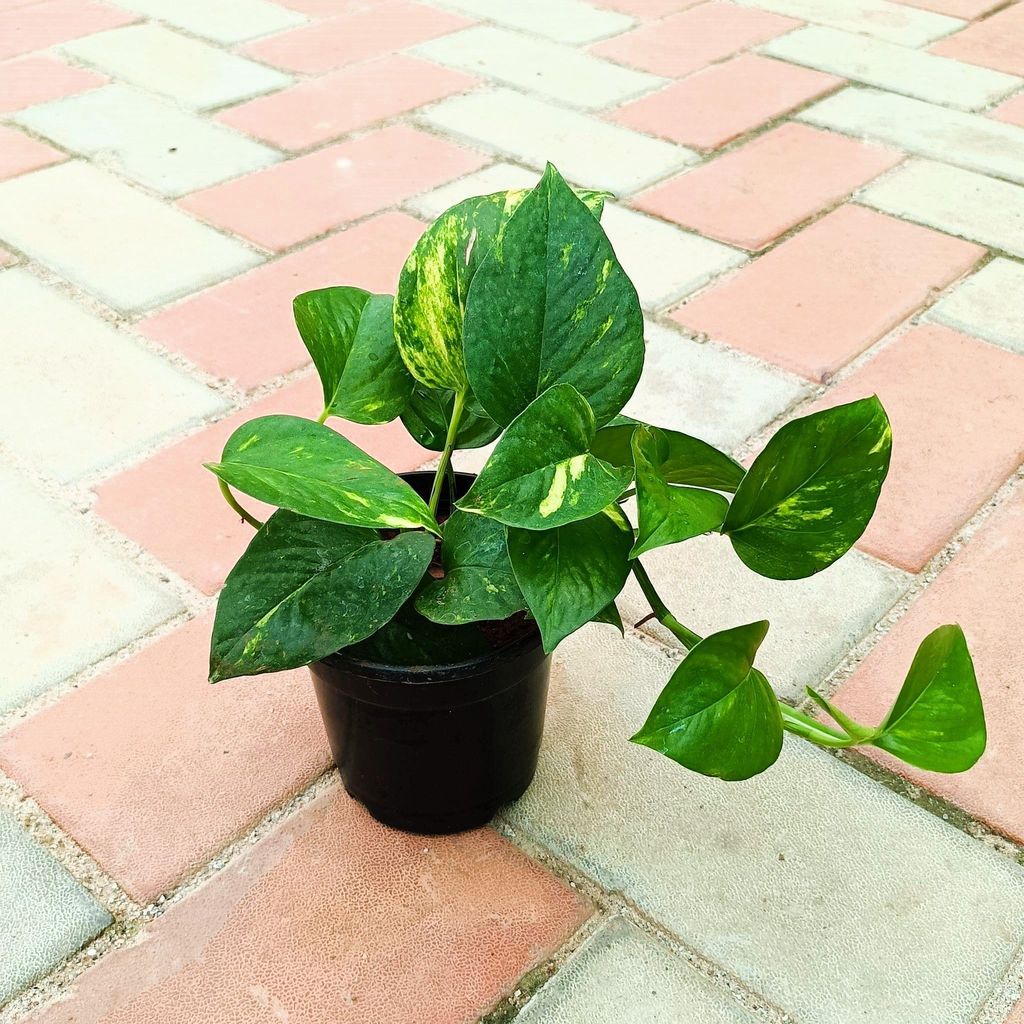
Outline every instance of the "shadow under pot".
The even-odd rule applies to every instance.
[[[384,824],[407,831],[426,834],[453,833],[486,824],[501,805],[521,797],[534,777],[543,728],[550,664],[535,623],[521,614],[504,621],[454,626],[437,625],[417,614],[409,602],[390,623],[368,639],[310,665],[316,694],[335,762],[346,790]],[[426,501],[433,481],[432,471],[401,474]],[[471,474],[456,473],[454,501],[463,495],[475,479]],[[451,508],[452,497],[445,488],[437,511],[442,522]]]

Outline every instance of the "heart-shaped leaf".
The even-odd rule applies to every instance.
[[[420,614],[437,623],[454,625],[483,620],[502,620],[527,606],[516,582],[509,559],[504,526],[497,521],[455,510],[443,526],[442,561],[445,573],[443,578],[429,582],[417,597],[415,607]]]
[[[608,605],[592,618],[592,622],[613,625],[623,637],[624,635],[624,628],[622,620],[616,604],[613,600]]]
[[[451,391],[431,390],[417,384],[409,401],[402,414],[402,421],[409,433],[421,446],[434,451],[441,451],[445,445],[448,426],[453,412],[455,393]],[[501,431],[501,426],[489,418],[470,391],[465,402],[462,416],[456,436],[455,448],[463,450],[481,447],[491,442]]]
[[[586,519],[543,532],[509,528],[508,549],[516,580],[541,631],[545,650],[550,653],[561,640],[592,619],[602,614],[621,591],[629,571],[628,557],[633,535],[607,514],[601,513]]]
[[[711,634],[695,646],[681,663],[658,698],[646,722],[631,741],[654,749],[695,772],[729,781],[742,781],[769,768],[780,754],[783,738],[782,718],[775,695],[763,674],[753,667],[754,657],[768,629],[768,622],[761,621]]]
[[[391,296],[372,294],[355,287],[332,287],[302,293],[292,301],[296,325],[318,371],[324,391],[324,409],[328,414],[364,424],[379,424],[391,421],[402,412],[411,394],[413,382],[399,354],[394,335]]]
[[[745,473],[743,466],[706,442],[681,432],[658,426],[667,443],[667,450],[657,468],[663,480],[668,484],[694,486],[729,492],[735,491]],[[616,466],[629,466],[633,461],[631,439],[637,427],[646,424],[620,414],[597,432],[591,450],[598,457]]]
[[[465,365],[474,392],[489,416],[506,426],[546,389],[559,382],[571,383],[590,402],[598,422],[603,424],[621,409],[637,385],[644,359],[643,319],[635,288],[623,271],[601,226],[550,164],[539,184],[524,198],[506,225],[501,241],[490,250],[476,272],[465,309],[464,337]]]
[[[775,579],[800,579],[825,569],[850,549],[863,533],[873,513],[890,464],[891,434],[888,418],[876,396],[814,413],[787,423],[769,441],[739,485],[721,530],[729,536],[740,559],[758,574]]]
[[[949,773],[966,771],[979,759],[985,750],[987,734],[983,707],[972,660],[962,629],[957,625],[944,625],[928,635],[918,649],[900,693],[873,740],[874,745],[910,764],[926,770]]]
[[[668,484],[661,475],[660,465],[664,463],[668,453],[668,440],[655,428],[642,424],[635,429],[632,440],[638,519],[638,537],[629,557],[636,558],[649,550],[695,537],[718,528],[722,524],[729,507],[728,501],[715,491]]]
[[[531,190],[521,188],[467,199],[446,210],[424,233],[409,256],[400,275],[395,306],[395,328],[399,350],[411,374],[428,388],[463,392],[467,384],[463,350],[463,324],[470,284],[488,252],[500,241],[507,222]],[[588,192],[579,194],[593,216],[600,217],[606,192]]]
[[[317,519],[354,526],[408,529],[425,528],[437,534],[440,530],[423,499],[397,475],[330,428],[295,416],[274,415],[257,418],[239,427],[228,440],[220,462],[206,466],[228,484],[260,500]]]
[[[506,524],[530,530],[544,530],[593,516],[621,495],[632,477],[631,470],[612,467],[588,453],[595,431],[594,415],[588,403],[571,385],[559,383],[537,398],[508,428],[467,494],[457,504],[460,509],[490,517]]]
[[[254,537],[228,577],[218,601],[211,648],[210,679],[214,682],[231,677],[277,671],[303,666],[369,636],[392,618],[416,587],[430,563],[434,547],[433,537],[421,532],[400,534],[386,541],[374,530],[360,529],[280,511],[271,516]]]

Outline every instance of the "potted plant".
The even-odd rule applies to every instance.
[[[403,267],[394,299],[350,287],[321,288],[295,298],[296,323],[323,383],[324,406],[318,420],[266,415],[238,428],[212,469],[230,505],[258,530],[220,594],[212,638],[211,681],[309,665],[336,762],[348,790],[384,822],[415,831],[442,832],[478,825],[525,790],[533,775],[542,731],[550,654],[562,639],[591,621],[623,628],[614,601],[632,572],[657,618],[687,651],[633,739],[696,772],[726,780],[744,780],[772,766],[787,730],[824,747],[875,746],[917,767],[944,772],[966,771],[985,750],[985,720],[971,658],[960,627],[945,625],[924,638],[890,711],[878,725],[862,725],[810,689],[829,723],[780,702],[754,662],[769,622],[734,624],[703,639],[672,616],[642,565],[644,553],[712,531],[726,535],[745,566],[775,580],[800,579],[824,570],[855,545],[872,515],[889,466],[891,439],[888,417],[875,396],[804,416],[782,426],[747,469],[700,439],[619,415],[641,376],[644,357],[643,320],[637,294],[599,223],[605,193],[573,191],[550,164],[535,188],[466,199],[443,214],[422,236]],[[331,416],[374,425],[400,418],[419,443],[440,453],[436,472],[396,475],[325,423]],[[452,472],[452,452],[498,442],[478,476]],[[241,508],[230,487],[278,507],[265,523]]]

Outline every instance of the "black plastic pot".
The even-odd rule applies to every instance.
[[[369,642],[342,650],[309,667],[334,759],[348,794],[362,802],[376,819],[393,827],[417,833],[438,834],[461,831],[487,823],[501,805],[520,797],[533,779],[542,735],[550,664],[536,627],[495,648],[476,626],[448,627],[427,624],[422,643],[389,645],[386,631]],[[433,473],[409,473],[402,476],[426,499]],[[474,477],[456,473],[457,498],[468,489]],[[400,617],[391,634],[407,639]],[[444,495],[439,512],[445,515],[448,496]],[[423,631],[425,620],[419,619],[412,627]]]

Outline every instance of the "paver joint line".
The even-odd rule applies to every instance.
[[[1024,1024],[1024,809],[1016,659],[1024,528],[1024,1],[986,0],[0,0],[0,312],[5,338],[0,388],[0,635],[8,659],[0,684],[0,1024],[126,1024],[153,1020],[383,1024],[509,1023],[620,1024],[623,1008],[650,1023],[848,1024],[866,1014],[881,1024]],[[238,424],[258,414],[318,415],[321,389],[290,313],[295,293],[341,283],[388,295],[425,224],[466,196],[533,185],[549,159],[576,185],[611,187],[602,222],[645,312],[647,373],[623,412],[703,438],[745,461],[787,419],[874,392],[885,402],[898,444],[877,514],[854,553],[830,571],[787,585],[752,576],[713,535],[644,556],[674,612],[704,632],[710,606],[734,623],[773,617],[760,660],[781,696],[811,714],[804,687],[814,684],[861,720],[876,721],[921,636],[945,621],[965,624],[989,716],[989,750],[972,773],[950,777],[898,766],[884,755],[844,759],[788,742],[776,768],[741,790],[673,770],[629,743],[674,652],[659,622],[631,628],[647,610],[633,581],[619,597],[627,638],[571,637],[556,663],[537,783],[490,828],[448,840],[390,833],[370,820],[338,785],[306,672],[233,688],[206,684],[206,642],[215,597],[250,533],[226,511],[203,470]],[[435,463],[397,421],[379,429],[333,420],[346,437],[399,472]],[[458,468],[478,471],[490,449],[462,453]],[[823,996],[821,963],[835,980]]]

